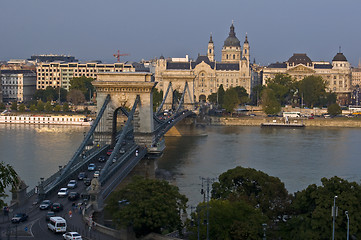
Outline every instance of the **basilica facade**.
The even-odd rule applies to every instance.
[[[239,86],[245,88],[250,95],[252,87],[259,81],[258,75],[252,74],[252,65],[250,62],[250,46],[246,35],[242,46],[236,35],[233,23],[231,24],[229,35],[224,42],[222,49],[221,62],[215,61],[214,43],[211,35],[208,43],[207,54],[203,55],[199,55],[195,61],[184,59],[166,59],[163,57],[157,60],[155,71],[155,79],[158,83],[157,88],[166,92],[169,82],[172,82],[173,89],[179,92],[183,92],[183,88],[185,80],[194,96],[194,101],[206,101],[208,96],[216,92],[221,84],[226,89]]]

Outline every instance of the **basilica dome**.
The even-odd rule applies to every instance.
[[[229,36],[227,38],[224,42],[224,47],[240,47],[240,42],[238,38],[237,38],[235,34],[234,29],[233,22],[230,28]]]

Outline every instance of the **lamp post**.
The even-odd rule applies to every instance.
[[[347,240],[349,240],[349,218],[348,211],[345,211],[345,212],[347,219]]]
[[[336,239],[335,238],[335,218],[337,213],[336,210],[336,200],[337,196],[334,196],[334,204],[332,209],[333,225],[332,236],[332,240]]]
[[[262,224],[263,228],[263,234],[264,232],[263,236],[263,240],[266,240],[266,230],[267,224],[265,223]]]

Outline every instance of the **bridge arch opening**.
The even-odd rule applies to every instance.
[[[127,108],[123,106],[119,107],[114,110],[112,121],[112,131],[111,142],[110,147],[113,149],[116,143],[116,136],[118,132],[118,119],[119,121],[118,116],[120,116],[119,112],[120,113],[126,117],[127,118],[128,118],[129,112]],[[123,121],[124,124],[127,121]],[[119,127],[121,128],[122,126],[121,124]]]
[[[203,94],[199,96],[199,102],[205,103],[206,101],[206,96]]]

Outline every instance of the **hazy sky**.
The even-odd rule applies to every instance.
[[[81,60],[101,60],[107,62],[115,62],[113,55],[119,48],[121,53],[129,53],[130,57],[123,57],[122,61],[130,60],[136,61],[158,57],[162,54],[166,57],[183,57],[187,54],[194,59],[200,54],[206,54],[210,34],[212,31],[215,46],[216,60],[220,60],[222,46],[229,33],[229,28],[233,19],[237,38],[243,43],[247,32],[251,50],[251,58],[264,65],[278,61],[285,61],[295,53],[307,53],[312,60],[322,60],[331,61],[341,45],[342,51],[352,65],[356,67],[361,57],[361,0],[355,0],[231,0],[151,0],[133,0],[127,1],[113,0],[0,0],[0,60],[27,58],[34,54],[61,54],[72,55]]]

